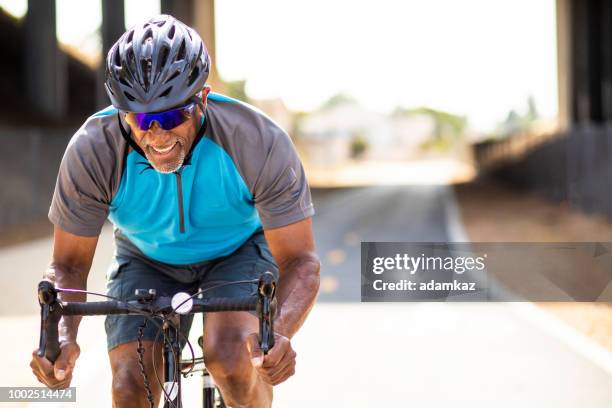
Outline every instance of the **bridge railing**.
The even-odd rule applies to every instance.
[[[43,220],[46,216],[52,196],[61,159],[67,144],[76,128],[22,128],[0,127],[0,230],[6,228]]]
[[[522,134],[502,140],[478,143],[473,146],[475,159],[481,174],[487,174],[509,182],[514,185],[543,194],[558,202],[565,202],[588,213],[596,213],[603,214],[612,219],[612,122],[604,125],[585,125],[576,127],[566,132],[548,135],[536,135]]]

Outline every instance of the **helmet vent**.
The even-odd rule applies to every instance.
[[[142,44],[149,40],[152,40],[153,36],[153,30],[149,27],[143,36],[142,40]]]
[[[152,63],[150,58],[146,58],[142,60],[141,61],[141,65],[143,74],[144,86],[146,90],[148,90],[150,85]]]
[[[159,97],[165,97],[171,92],[172,88],[172,86],[169,87],[160,94]]]
[[[196,66],[192,71],[188,79],[188,86],[191,86],[198,77],[200,72],[200,70],[199,66]]]
[[[129,49],[126,54],[125,61],[127,61],[128,68],[129,70],[132,74],[136,72],[135,58],[133,49]]]
[[[175,26],[173,25],[170,29],[168,33],[168,38],[170,39],[174,38],[175,32]]]
[[[123,85],[131,88],[131,85],[122,77],[120,78],[119,79],[120,83]]]
[[[163,46],[160,52],[160,54],[158,66],[158,71],[161,71],[166,64],[168,59],[169,51],[168,47],[164,46]]]
[[[185,59],[186,51],[186,46],[184,38],[179,49],[176,60],[179,61]]]
[[[134,31],[135,30],[131,30],[128,35],[126,41],[127,44],[131,43],[133,39]]]
[[[164,83],[168,83],[169,82],[178,76],[179,76],[180,72],[180,70],[176,70]]]
[[[114,59],[114,65],[118,67],[121,67],[121,58],[120,54],[119,47],[117,47],[115,48]]]
[[[123,91],[123,92],[127,99],[131,101],[135,101],[135,97],[130,94],[129,92],[125,91]]]

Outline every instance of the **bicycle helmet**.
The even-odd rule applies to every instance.
[[[142,24],[136,25],[121,36],[108,52],[106,60],[106,75],[105,88],[113,106],[120,110],[135,112],[159,112],[181,105],[191,97],[201,91],[208,77],[211,63],[207,50],[201,38],[196,31],[169,15],[159,15]]]

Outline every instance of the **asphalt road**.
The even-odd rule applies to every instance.
[[[447,188],[436,186],[380,186],[344,189],[314,190],[313,195],[316,211],[314,219],[314,229],[318,251],[322,265],[322,289],[318,300],[323,301],[359,302],[360,298],[360,241],[443,242],[450,240],[447,219],[447,201],[450,193]]]
[[[461,229],[451,188],[445,186],[406,186],[321,190],[313,192],[317,213],[314,222],[318,248],[322,261],[322,286],[320,300],[293,342],[298,354],[297,375],[275,389],[275,407],[503,407],[612,407],[612,366],[610,353],[597,348],[586,339],[529,304],[487,303],[395,303],[373,304],[359,303],[359,250],[361,241],[438,241],[461,240]],[[50,255],[50,238],[0,250],[0,287],[8,288],[0,298],[0,320],[4,333],[1,340],[5,370],[0,371],[0,385],[26,386],[37,385],[28,370],[29,355],[38,340],[38,319],[34,288]],[[75,374],[79,407],[110,407],[110,372],[107,361],[102,318],[88,318],[83,321],[79,335],[82,352]],[[112,252],[111,230],[106,227],[101,238],[89,284],[92,290],[103,290],[105,269]],[[185,398],[188,406],[197,406],[200,383],[196,380],[186,381]],[[194,325],[191,337],[196,338],[201,325]],[[54,407],[75,405],[45,404]]]

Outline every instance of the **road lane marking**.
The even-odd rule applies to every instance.
[[[321,278],[321,282],[320,287],[322,292],[325,293],[331,293],[336,291],[339,286],[339,282],[338,279],[332,276],[325,276]]]
[[[326,256],[327,262],[331,265],[335,266],[343,263],[346,259],[346,252],[341,249],[337,248],[327,252]]]

